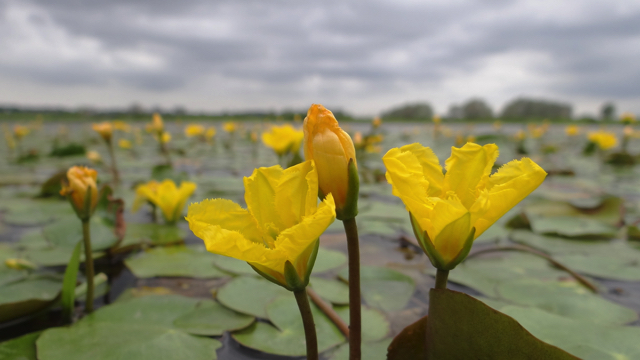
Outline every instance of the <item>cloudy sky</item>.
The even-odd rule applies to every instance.
[[[134,103],[170,109],[179,104],[190,110],[212,111],[250,109],[280,110],[290,108],[303,109],[315,102],[366,117],[403,102],[429,101],[440,114],[446,112],[450,104],[462,102],[471,97],[482,97],[497,109],[516,96],[556,99],[572,103],[576,113],[596,113],[603,101],[614,100],[619,110],[640,113],[640,0],[429,0],[298,1],[232,0],[137,0],[0,0],[0,104],[124,107]]]

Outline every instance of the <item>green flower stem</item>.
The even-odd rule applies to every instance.
[[[302,317],[305,334],[307,353],[307,360],[319,360],[317,338],[313,316],[305,288],[299,291],[293,291]]]
[[[347,239],[348,255],[349,283],[349,309],[350,313],[349,330],[349,345],[350,351],[349,360],[361,360],[361,297],[360,274],[360,262],[358,229],[354,218],[343,220],[343,223]]]
[[[447,287],[447,282],[449,271],[450,270],[445,270],[437,269],[436,276],[436,280],[435,289],[446,289]]]
[[[89,219],[87,219],[82,221],[83,231],[83,237],[85,252],[85,275],[87,279],[87,290],[86,297],[85,310],[87,314],[91,313],[93,310],[94,288],[94,266],[93,262],[91,245],[90,232],[90,226]]]
[[[118,185],[120,180],[119,177],[119,173],[114,152],[113,145],[112,141],[107,141],[107,145],[108,147],[111,160],[111,168],[113,176],[113,180],[114,184]]]

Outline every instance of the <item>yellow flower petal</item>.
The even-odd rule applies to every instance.
[[[486,190],[482,192],[476,203],[471,209],[473,221],[476,228],[475,238],[481,234],[508,211],[521,201],[540,185],[544,180],[547,174],[544,170],[529,158],[524,158],[521,160],[514,160],[501,167],[498,171],[489,178]]]
[[[318,179],[316,171],[312,161],[303,162],[301,166],[291,167],[285,170],[275,191],[275,207],[285,228],[289,228],[296,224],[300,223],[303,217],[313,214],[316,210],[317,206],[317,197]]]
[[[446,168],[447,172],[444,177],[444,192],[452,191],[456,193],[464,206],[468,209],[474,203],[477,196],[477,186],[489,176],[493,165],[498,156],[498,147],[494,144],[489,144],[482,146],[472,143],[467,143],[461,148],[452,147],[452,155],[446,162]]]
[[[443,187],[444,177],[443,170],[437,157],[430,148],[425,147],[418,143],[413,143],[415,144],[406,145],[400,148],[403,152],[408,151],[412,153],[417,159],[422,167],[422,170],[424,177],[429,183],[428,196],[441,196]]]
[[[429,182],[424,177],[420,162],[412,152],[404,152],[397,148],[388,151],[382,159],[387,169],[386,177],[388,182],[393,186],[393,194],[401,198],[408,210],[417,218],[425,218],[429,216],[431,207],[430,203],[427,199],[428,195]]]
[[[283,169],[278,165],[272,167],[255,169],[252,175],[244,178],[245,194],[245,201],[249,210],[263,231],[268,231],[269,225],[273,226],[279,231],[284,227],[276,210],[275,199],[275,190],[283,173]]]

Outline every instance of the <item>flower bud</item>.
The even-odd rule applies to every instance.
[[[96,181],[97,179],[97,174],[96,170],[81,166],[72,166],[67,173],[68,184],[61,189],[60,194],[68,197],[74,209],[81,220],[85,220],[89,218],[95,209],[98,201],[98,193]]]
[[[112,137],[113,129],[113,125],[109,122],[103,122],[101,123],[94,123],[92,126],[93,130],[97,132],[105,141],[110,142]]]
[[[331,193],[335,201],[337,218],[343,220],[354,218],[357,214],[357,200],[359,189],[359,183],[354,145],[349,135],[341,129],[332,112],[318,104],[313,104],[309,109],[303,125],[304,137],[304,152],[306,160],[314,160],[318,175],[319,191],[321,198]]]

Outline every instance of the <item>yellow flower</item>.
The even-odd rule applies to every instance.
[[[570,125],[565,128],[565,132],[567,136],[575,136],[579,133],[580,129],[579,126],[575,125]]]
[[[27,260],[19,258],[9,258],[5,260],[5,266],[12,269],[17,270],[33,270],[37,269],[37,265]]]
[[[280,156],[289,153],[296,153],[298,152],[304,138],[304,134],[303,131],[295,129],[294,127],[288,124],[280,126],[272,126],[268,132],[262,133],[262,140],[265,145],[271,148]]]
[[[159,183],[153,180],[145,184],[139,185],[136,189],[136,197],[133,206],[133,212],[137,211],[142,204],[146,201],[151,202],[161,210],[166,222],[171,223],[175,222],[180,216],[185,205],[188,199],[198,187],[194,182],[182,181],[179,188],[172,180],[167,179]]]
[[[118,143],[119,147],[123,149],[130,149],[133,147],[131,141],[124,139],[120,139]]]
[[[30,129],[28,127],[20,125],[15,125],[13,129],[13,131],[14,135],[17,140],[21,140],[22,138],[30,133]]]
[[[216,134],[216,128],[214,127],[210,127],[206,130],[205,135],[205,137],[207,141],[211,141],[215,136]]]
[[[91,150],[86,153],[86,158],[95,163],[100,163],[102,160],[100,155],[98,152]]]
[[[185,129],[185,136],[190,137],[201,136],[205,133],[205,129],[204,126],[197,124],[189,124]]]
[[[319,179],[319,187],[322,195],[332,194],[334,198],[339,220],[344,220],[350,216],[354,217],[357,213],[358,180],[357,175],[357,165],[354,145],[349,135],[341,129],[332,112],[318,104],[313,104],[309,109],[303,125],[304,137],[304,155],[307,160],[314,160]],[[342,214],[343,210],[348,213]]]
[[[432,120],[434,124],[439,124],[441,123],[441,119],[439,115],[433,115]]]
[[[124,121],[120,120],[115,120],[117,121],[113,121],[113,128],[120,131],[127,132],[127,133],[130,132],[131,128],[131,126]]]
[[[94,211],[98,201],[97,176],[96,170],[82,166],[73,166],[68,170],[67,175],[68,184],[61,189],[60,194],[64,196],[68,196],[75,211],[82,220],[88,219]],[[88,202],[90,197],[90,202]]]
[[[615,133],[600,130],[598,131],[589,133],[588,136],[589,141],[596,144],[600,149],[605,150],[611,149],[617,145],[617,137]]]
[[[376,128],[380,127],[382,123],[382,119],[379,117],[375,117],[372,122],[372,125],[375,129]]]
[[[466,142],[473,143],[476,141],[476,137],[473,135],[468,135],[466,138]]]
[[[256,131],[252,131],[250,134],[250,139],[252,143],[257,143],[258,139],[258,133]]]
[[[155,112],[152,116],[152,120],[151,124],[148,125],[147,130],[151,132],[155,132],[159,133],[164,131],[164,126],[162,118],[160,114]]]
[[[284,170],[279,166],[255,169],[252,175],[244,178],[246,209],[227,199],[209,199],[189,206],[187,220],[194,234],[204,240],[208,251],[246,261],[259,273],[271,281],[291,290],[306,285],[313,265],[318,244],[318,238],[335,219],[335,207],[331,194],[318,206],[317,198],[318,190],[318,178],[313,161],[307,161]],[[292,267],[302,284],[292,284],[286,269]]]
[[[620,119],[624,124],[632,124],[636,122],[636,118],[634,114],[629,112],[624,112],[626,113],[621,114]]]
[[[526,138],[526,134],[524,130],[518,130],[518,131],[514,136],[514,137],[517,141],[521,141],[525,139]]]
[[[364,147],[363,136],[361,132],[360,131],[356,131],[353,138],[354,146],[355,148],[360,149]]]
[[[223,128],[225,132],[230,133],[232,133],[236,131],[237,129],[237,124],[234,122],[227,122],[223,124]]]
[[[172,138],[170,133],[166,131],[163,131],[159,137],[157,136],[155,136],[157,140],[163,144],[165,144],[171,141],[171,137]]]
[[[498,149],[495,144],[481,145],[469,143],[460,148],[453,147],[451,157],[445,162],[446,174],[444,174],[436,156],[430,148],[415,143],[391,150],[382,158],[387,169],[386,178],[393,187],[393,194],[401,198],[410,213],[416,236],[435,267],[446,270],[452,269],[467,256],[473,240],[479,236],[497,220],[539,186],[546,176],[546,172],[530,159],[514,160],[501,167],[496,173],[490,176],[492,167],[498,155]]]
[[[104,122],[100,123],[94,123],[92,126],[93,130],[97,132],[104,140],[108,142],[111,140],[113,131],[113,127],[111,123],[109,122]]]

